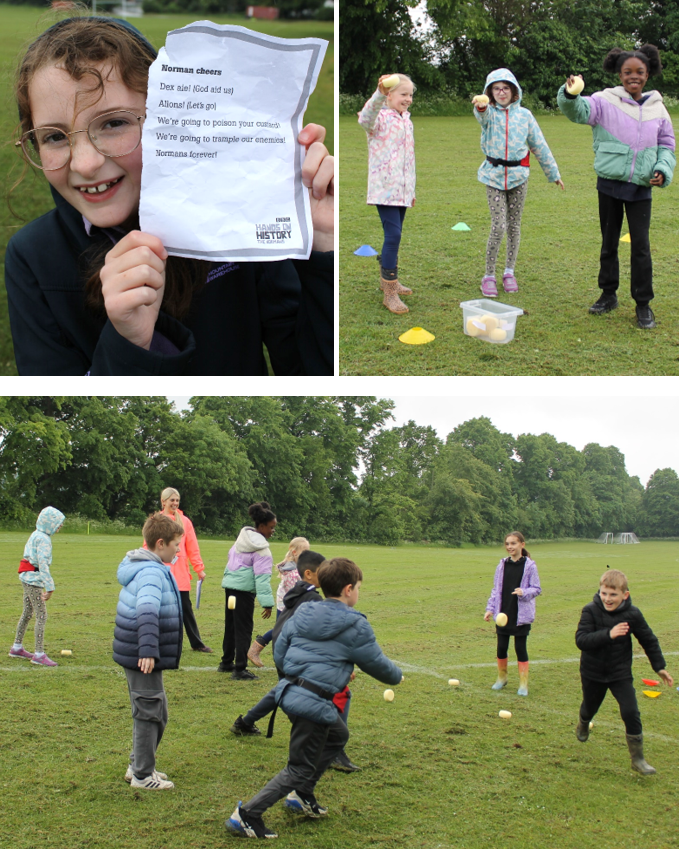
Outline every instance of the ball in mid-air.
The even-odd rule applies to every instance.
[[[395,88],[400,82],[400,78],[398,74],[393,74],[382,81],[382,86],[387,89]]]
[[[507,625],[508,619],[507,615],[505,613],[501,612],[496,616],[495,621],[498,626],[503,627]]]
[[[236,597],[234,596],[229,596],[228,599],[228,608],[231,610],[235,609],[236,605]]]

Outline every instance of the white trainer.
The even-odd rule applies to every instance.
[[[137,788],[149,790],[167,790],[174,789],[174,783],[166,779],[161,779],[159,774],[155,772],[141,781],[133,775],[130,783],[132,788]]]
[[[126,782],[131,783],[132,779],[134,775],[131,765],[128,765],[124,778]],[[166,781],[168,780],[168,777],[164,772],[154,771],[154,775],[160,779]]]

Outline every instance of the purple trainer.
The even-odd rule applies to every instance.
[[[505,292],[509,293],[513,293],[518,292],[518,284],[514,275],[510,273],[503,274],[503,287]]]
[[[9,657],[18,658],[33,659],[34,657],[33,653],[27,652],[23,647],[19,650],[10,649],[9,653]]]
[[[496,278],[493,276],[487,275],[482,278],[481,286],[481,290],[484,296],[489,297],[497,297],[498,293],[496,283]]]
[[[45,654],[39,657],[35,656],[31,659],[31,663],[34,664],[43,666],[54,667],[58,666],[56,662],[53,661]]]

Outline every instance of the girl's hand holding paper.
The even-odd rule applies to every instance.
[[[323,143],[326,133],[325,127],[315,124],[308,124],[299,135],[297,140],[306,147],[306,155],[302,171],[302,182],[309,190],[313,229],[313,250],[326,252],[334,249],[334,160]]]

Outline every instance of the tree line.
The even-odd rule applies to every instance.
[[[4,525],[31,525],[40,509],[50,503],[68,515],[141,527],[148,513],[159,508],[159,493],[167,485],[181,492],[181,505],[201,533],[232,537],[247,520],[247,505],[265,498],[279,517],[280,538],[301,534],[313,539],[396,545],[401,542],[496,543],[510,530],[519,529],[529,538],[597,537],[602,532],[634,531],[640,536],[679,536],[679,475],[671,468],[656,470],[645,486],[625,469],[625,458],[618,448],[590,443],[580,451],[548,434],[515,436],[499,431],[486,416],[468,420],[441,439],[433,428],[415,423],[393,426],[393,401],[372,397],[311,396],[193,397],[187,411],[177,411],[165,397],[0,397],[0,512]]]
[[[497,0],[427,0],[428,21],[422,25],[414,25],[409,12],[420,0],[340,0],[340,92],[366,96],[374,91],[379,74],[396,71],[411,75],[420,93],[441,92],[466,100],[482,91],[486,75],[496,67],[510,67],[523,87],[525,105],[556,108],[556,92],[569,73],[582,73],[589,93],[615,84],[615,80],[601,69],[605,54],[615,46],[629,50],[648,42],[659,47],[664,68],[662,75],[649,81],[647,88],[656,88],[666,95],[679,97],[679,0]]]

